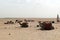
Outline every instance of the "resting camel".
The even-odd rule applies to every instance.
[[[50,30],[55,28],[53,27],[51,22],[50,21],[46,21],[41,23],[41,21],[39,21],[39,26],[42,28],[40,29]]]
[[[19,20],[15,21],[21,25],[21,27],[26,28],[28,27],[28,24],[26,20],[23,21],[25,22],[17,21]]]
[[[3,23],[6,24],[14,24],[14,22],[10,21],[5,22],[7,23]]]

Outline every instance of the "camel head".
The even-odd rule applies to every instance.
[[[19,23],[23,21],[16,20],[15,23]]]

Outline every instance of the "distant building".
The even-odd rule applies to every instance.
[[[59,22],[59,15],[57,13],[57,22]]]

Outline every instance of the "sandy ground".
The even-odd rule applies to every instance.
[[[41,20],[42,21],[50,20],[51,21],[55,21],[56,22],[56,19],[53,18],[49,19],[48,18],[46,19],[40,18],[42,19],[35,19],[34,17],[35,22],[31,22],[29,23],[29,27],[27,28],[21,28],[19,24],[18,23],[12,24],[5,24],[3,23],[9,20],[15,21],[17,19],[13,19],[9,18],[11,19],[6,18],[2,19],[1,17],[0,22],[0,40],[60,40],[60,23],[55,23],[53,25],[55,29],[53,30],[37,30],[41,28],[40,27],[36,27],[36,25],[39,23],[37,21]],[[22,17],[21,20],[23,20]],[[18,20],[20,20],[19,18]]]

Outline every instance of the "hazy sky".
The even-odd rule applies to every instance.
[[[53,17],[56,17],[57,14],[60,14],[60,0],[0,0],[0,18],[3,17],[1,18],[8,17],[35,17],[33,18],[38,17],[39,19],[39,17],[43,18],[44,16],[44,18],[51,17],[49,18]]]

